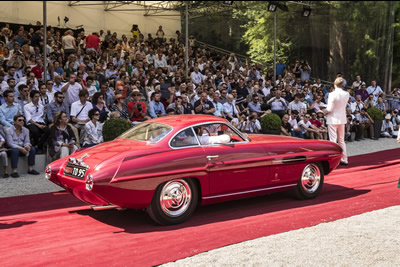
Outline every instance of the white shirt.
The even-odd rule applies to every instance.
[[[102,130],[103,124],[99,122],[96,122],[96,127],[91,120],[85,124],[85,134],[83,144],[98,144],[102,142],[103,142]]]
[[[192,72],[191,77],[192,82],[196,84],[199,84],[203,79],[203,75],[199,72],[195,73],[197,72]]]
[[[24,107],[24,112],[27,124],[27,125],[32,124],[28,121],[33,120],[34,122],[41,123],[45,123],[43,118],[44,116],[44,106],[39,104],[39,102],[37,106],[35,106],[32,102],[27,104]]]
[[[288,122],[291,124],[292,128],[297,129],[298,127],[299,129],[298,124],[296,119],[292,119],[292,118],[290,115],[289,118]]]
[[[72,85],[70,84],[66,92],[66,96],[67,100],[66,103],[68,103],[70,105],[75,102],[78,101],[79,101],[79,91],[82,90],[82,86],[78,83],[76,82]]]
[[[261,131],[261,126],[259,121],[258,119],[254,122],[249,122],[246,127],[245,130],[246,132],[255,133],[256,133],[256,128],[259,131]]]
[[[232,115],[233,116],[238,116],[239,113],[237,109],[236,108],[235,103],[233,102],[230,104],[227,102],[223,104],[223,106],[224,110],[223,110],[225,114],[229,114],[228,113]]]
[[[293,99],[293,101],[289,103],[288,108],[290,110],[296,110],[300,113],[299,114],[301,113],[301,109],[307,110],[305,109],[307,108],[305,104],[306,103],[304,103],[300,101],[299,100],[297,104]]]
[[[86,120],[89,118],[88,113],[93,107],[92,103],[87,101],[86,102],[84,105],[79,100],[71,104],[71,111],[70,115],[71,117],[73,116],[77,118],[75,119],[82,120]],[[80,114],[77,116],[78,112]]]
[[[305,128],[309,128],[310,128],[311,124],[311,123],[309,120],[306,124],[302,119],[301,121],[299,121],[298,125],[301,130],[301,131],[304,135],[307,131]],[[302,127],[300,126],[304,125],[306,127],[304,128]]]

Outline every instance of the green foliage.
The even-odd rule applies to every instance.
[[[376,108],[369,108],[367,111],[367,112],[371,118],[374,122],[379,122],[383,121],[383,113],[380,109]]]
[[[281,119],[278,115],[271,113],[264,116],[260,119],[260,122],[262,129],[263,132],[271,130],[280,130],[281,128],[282,123]]]
[[[106,121],[103,126],[103,132],[102,130],[104,140],[105,142],[113,140],[120,135],[131,128],[131,123],[128,121],[124,119],[118,118],[113,118],[111,119]]]

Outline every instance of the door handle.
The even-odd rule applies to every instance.
[[[210,160],[215,159],[219,157],[219,155],[214,155],[212,156],[207,156],[207,159]]]

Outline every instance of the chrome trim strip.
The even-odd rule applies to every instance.
[[[120,207],[115,205],[110,204],[110,205],[98,206],[94,206],[90,207],[93,208],[91,209],[97,211],[102,210],[113,209],[118,208]]]
[[[224,197],[236,195],[251,193],[257,192],[270,190],[282,188],[295,186],[298,184],[289,184],[291,185],[287,185],[274,187],[259,189],[247,191],[234,193],[221,195],[206,197],[202,197],[202,199],[208,199]]]

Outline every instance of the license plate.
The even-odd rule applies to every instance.
[[[66,166],[64,170],[64,174],[69,176],[81,179],[84,179],[86,171],[86,168],[79,167],[73,166]]]

